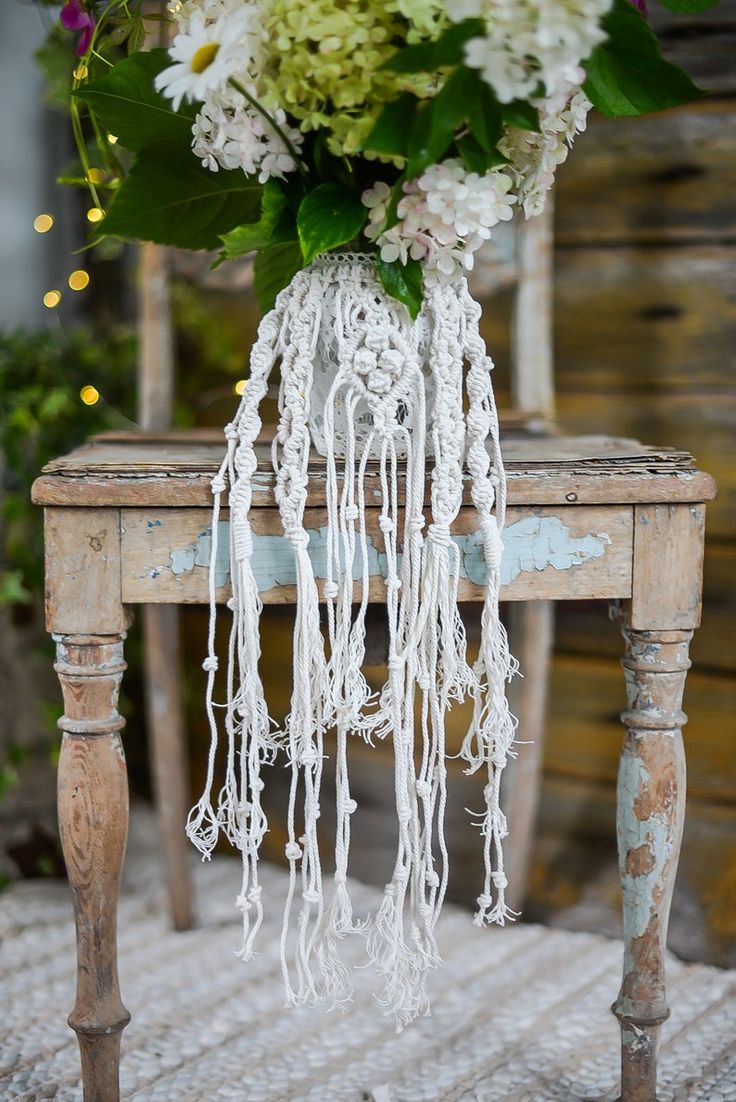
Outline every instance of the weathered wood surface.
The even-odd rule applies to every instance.
[[[147,605],[141,610],[146,663],[146,715],[149,751],[161,848],[163,853],[163,868],[167,886],[170,920],[175,930],[187,930],[192,926],[194,908],[190,868],[190,847],[183,829],[191,802],[189,787],[188,752],[182,695],[185,682],[181,658],[179,609],[174,605]]]
[[[590,790],[612,786],[615,780],[618,758],[618,714],[623,706],[624,696],[616,663],[609,657],[557,654],[553,662],[550,692],[550,706],[545,767],[550,776],[575,779]],[[712,798],[724,804],[736,802],[736,739],[724,736],[724,724],[731,724],[736,711],[736,686],[732,679],[699,670],[696,666],[687,679],[687,708],[692,720],[687,732],[693,750],[689,765],[689,792],[694,799]]]
[[[727,675],[736,669],[736,590],[734,586],[736,575],[736,546],[709,544],[705,555],[702,623],[691,644],[691,653],[696,672],[717,671]],[[618,658],[620,651],[619,634],[612,626],[605,623],[605,611],[601,605],[590,603],[576,603],[557,607],[556,645],[559,651],[569,655],[591,656],[591,641],[597,656]]]
[[[713,100],[683,106],[667,112],[665,126],[661,113],[634,119],[607,119],[594,114],[587,132],[576,141],[575,153],[558,171],[556,243],[559,248],[599,243],[628,245],[736,239],[736,211],[732,173],[723,169],[736,159],[736,111],[732,100]],[[562,265],[563,282],[568,256],[563,254]],[[734,50],[736,46],[736,18],[734,22]]]
[[[707,91],[727,94],[736,91],[736,68],[733,63],[736,46],[736,0],[723,0],[707,11],[686,14],[671,12],[662,7],[653,5],[647,14],[660,37],[665,56],[682,67]]]
[[[618,777],[617,798],[617,831],[624,920],[624,960],[622,985],[613,1009],[621,1025],[622,1049],[622,1102],[656,1102],[657,1050],[660,1026],[669,1015],[665,986],[665,954],[669,916],[683,831],[685,808],[685,758],[681,730],[686,718],[681,708],[686,676],[689,666],[688,647],[692,631],[637,631],[625,628],[626,654],[623,662],[629,707],[621,716],[626,732]],[[673,618],[677,620],[678,608],[672,609]]]
[[[503,447],[509,483],[508,496],[510,504],[616,504],[633,502],[710,500],[716,491],[711,477],[694,468],[690,455],[675,450],[643,447],[636,440],[584,435],[578,437],[508,436]],[[33,498],[37,504],[102,505],[211,506],[210,481],[223,456],[222,444],[196,442],[191,444],[140,444],[92,443],[48,465],[34,485]],[[254,480],[253,505],[268,507],[274,504],[270,448],[259,446],[259,469]],[[324,462],[316,456],[310,467],[309,500],[314,507],[325,504]],[[367,503],[380,504],[380,482],[376,468],[367,469]],[[465,503],[470,504],[469,488],[466,484]]]
[[[121,603],[120,518],[119,510],[104,507],[93,510],[66,507],[62,509],[52,508],[45,510],[46,618],[48,631],[70,634],[118,633],[128,627],[128,616]]]
[[[128,814],[127,772],[119,732],[125,723],[117,710],[119,688],[124,669],[123,636],[57,635],[57,671],[62,688],[65,712],[58,725],[64,731],[58,773],[58,804],[60,833],[72,893],[77,931],[77,996],[68,1022],[78,1035],[84,1082],[84,1102],[119,1102],[118,1074],[121,1032],[131,1018],[121,1000],[117,970],[117,901],[127,836]]]
[[[625,610],[625,622],[633,628],[641,630],[666,629],[693,629],[700,624],[705,522],[705,506],[699,505],[680,506],[660,504],[635,507],[634,512],[634,560],[630,608]]]
[[[548,599],[563,597],[625,597],[631,592],[632,509],[625,506],[509,509],[504,537],[505,548],[502,566],[502,597],[509,600]],[[127,603],[150,602],[205,603],[208,598],[208,571],[211,543],[211,522],[205,510],[171,510],[127,509],[122,512],[122,599]],[[296,595],[293,554],[283,535],[279,515],[275,509],[253,510],[254,552],[253,567],[263,603],[292,603]],[[477,518],[472,510],[463,510],[452,529],[460,551],[460,600],[483,600],[486,573],[481,546],[476,536]],[[385,599],[385,575],[378,510],[371,510],[368,519],[371,584],[370,600]],[[310,534],[310,554],[319,584],[324,579],[326,511],[309,509],[305,514],[305,526]],[[227,522],[222,520],[218,535],[218,599],[224,601],[229,595],[229,566]]]

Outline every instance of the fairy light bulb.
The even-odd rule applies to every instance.
[[[247,380],[241,379],[235,383],[233,388],[234,392],[237,396],[242,396],[246,388]]]
[[[58,306],[62,298],[62,293],[57,289],[47,291],[42,298],[43,305],[49,309],[52,309]]]
[[[84,270],[80,269],[72,272],[68,278],[68,285],[71,290],[76,291],[82,291],[89,285],[90,279],[89,273]]]
[[[93,406],[99,401],[101,396],[97,388],[90,384],[89,384],[82,387],[80,391],[80,398],[83,403],[88,406]]]
[[[40,234],[48,232],[54,226],[54,220],[53,216],[47,213],[42,213],[37,215],[33,222],[34,231]]]
[[[97,223],[102,220],[104,213],[102,209],[98,207],[91,207],[86,213],[87,220],[91,223]]]

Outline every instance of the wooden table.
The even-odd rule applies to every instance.
[[[625,639],[624,673],[628,697],[618,789],[617,820],[625,929],[624,980],[613,1008],[622,1030],[622,1096],[625,1102],[653,1102],[656,1092],[656,1048],[659,1028],[668,1013],[665,995],[664,946],[684,819],[685,779],[681,701],[689,663],[688,646],[700,615],[705,502],[716,495],[712,478],[696,470],[687,454],[606,438],[527,437],[510,433],[504,446],[509,488],[501,598],[512,600],[597,598],[609,601]],[[116,909],[128,820],[127,782],[117,701],[124,670],[123,642],[135,603],[198,604],[207,601],[211,497],[209,484],[224,450],[220,442],[199,434],[137,438],[106,436],[48,465],[34,487],[34,501],[45,507],[47,625],[58,646],[56,666],[64,695],[63,740],[59,765],[59,820],[77,924],[77,1000],[69,1021],[79,1038],[86,1102],[116,1102],[121,1031],[130,1018],[120,998],[116,959]],[[264,604],[294,600],[294,568],[273,498],[273,481],[265,451],[253,486],[254,569]],[[453,530],[462,552],[461,600],[483,600],[484,569],[469,498]],[[304,518],[318,580],[326,514],[324,467],[317,458],[310,469],[309,507]],[[380,495],[377,476],[370,474],[367,500],[377,504],[371,519],[371,598],[379,601],[384,593],[378,510]],[[219,540],[224,553],[216,568],[218,600],[228,597],[227,541]]]

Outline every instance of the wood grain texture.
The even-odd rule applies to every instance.
[[[508,899],[511,910],[522,911],[527,895],[532,853],[537,822],[547,717],[547,703],[554,632],[554,603],[545,601],[532,601],[513,605],[510,611],[508,628],[511,652],[517,658],[523,676],[515,679],[509,688],[509,701],[512,712],[518,720],[517,738],[521,752],[510,763],[504,776],[504,804],[509,826],[509,836],[505,844],[505,862],[509,878]]]
[[[45,510],[45,593],[47,630],[58,633],[75,634],[118,633],[128,626],[128,615],[121,602],[120,527],[120,511],[111,507],[91,510],[66,507],[62,509],[50,508]]]
[[[188,751],[182,694],[184,681],[180,647],[180,619],[178,607],[172,605],[156,606],[146,605],[141,611],[146,662],[146,711],[150,760],[171,923],[175,930],[188,930],[192,927],[194,904],[190,862],[191,850],[184,828],[192,800],[189,788]]]
[[[505,534],[504,570],[510,578],[502,588],[502,598],[509,600],[627,596],[631,592],[632,510],[625,506],[598,507],[570,506],[556,509],[509,509]],[[210,516],[205,510],[125,510],[122,517],[123,599],[129,603],[148,602],[204,603],[208,598],[208,571],[210,540]],[[251,513],[256,549],[254,563],[263,603],[293,604],[296,591],[290,580],[291,552],[281,533],[281,525],[277,510],[259,509]],[[463,510],[452,529],[469,553],[462,555],[467,572],[460,585],[460,600],[483,600],[485,575],[473,537],[478,525],[472,510]],[[384,600],[385,590],[380,558],[382,545],[378,510],[369,510],[368,531],[376,555],[371,564],[371,600]],[[313,534],[312,545],[318,557],[320,530],[327,524],[324,510],[306,510],[305,525]],[[229,595],[227,555],[222,555],[218,600],[225,601]],[[220,533],[220,546],[225,550],[228,532],[223,524]]]
[[[57,637],[57,670],[64,697],[65,714],[58,724],[64,732],[58,770],[59,829],[73,898],[77,936],[77,996],[68,1024],[77,1032],[81,1052],[85,1102],[116,1102],[119,1098],[118,1072],[121,1032],[131,1017],[121,1001],[117,969],[116,931],[118,894],[127,836],[128,812],[127,772],[119,731],[124,723],[117,712],[117,697],[124,667],[122,637],[93,637],[76,635]]]
[[[624,621],[632,628],[644,629],[682,630],[696,628],[700,624],[705,524],[705,508],[701,505],[660,505],[637,506],[634,511],[634,555],[631,600],[623,610]]]
[[[504,438],[504,459],[507,467],[509,503],[535,505],[577,503],[581,504],[708,500],[715,494],[712,478],[695,469],[687,453],[642,445],[629,438],[582,435],[571,437],[511,433]],[[137,443],[96,441],[50,463],[33,487],[33,499],[37,504],[108,505],[211,506],[210,480],[222,462],[223,446],[196,437],[186,442],[178,433],[168,443],[164,440]],[[274,507],[274,480],[268,445],[258,446],[259,465],[253,484],[253,507]],[[325,504],[325,462],[315,455],[309,468],[309,501],[314,507]],[[380,483],[376,467],[368,466],[366,478],[367,503],[380,504]],[[466,479],[464,501],[470,504],[470,487]]]
[[[556,246],[565,248],[596,243],[617,244],[722,241],[736,237],[736,212],[731,174],[723,168],[736,159],[736,111],[732,100],[710,100],[682,106],[667,113],[665,121],[660,114],[628,119],[607,119],[595,113],[585,134],[576,142],[575,153],[559,170],[557,192]],[[563,278],[569,255],[563,253],[561,266]],[[615,177],[616,187],[609,186]]]
[[[681,730],[687,716],[680,710],[688,667],[689,631],[635,631],[625,628],[626,653],[623,662],[629,708],[621,715],[626,731],[618,777],[617,796],[617,829],[620,875],[623,894],[624,938],[625,946],[622,985],[613,1009],[622,1027],[622,1102],[656,1102],[656,1060],[660,1024],[668,1017],[665,983],[665,956],[668,922],[683,831],[685,808],[685,758]]]

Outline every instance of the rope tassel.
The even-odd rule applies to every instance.
[[[498,613],[505,492],[489,360],[478,331],[479,312],[462,277],[448,283],[427,281],[425,303],[416,322],[381,288],[370,256],[324,256],[296,275],[262,323],[251,356],[251,375],[236,418],[226,429],[227,453],[212,486],[215,501],[211,545],[207,699],[211,744],[203,796],[188,817],[187,833],[206,859],[222,831],[243,856],[243,881],[237,904],[243,915],[242,958],[250,958],[263,913],[257,858],[268,826],[261,802],[264,767],[286,758],[291,772],[285,850],[290,872],[281,943],[282,972],[289,1004],[347,1006],[353,979],[340,954],[341,938],[358,931],[385,985],[379,1000],[400,1028],[430,1008],[425,983],[440,961],[434,934],[449,876],[443,823],[447,798],[446,713],[454,701],[473,699],[473,719],[461,750],[469,773],[486,769],[485,806],[481,821],[486,871],[476,921],[503,922],[512,916],[505,905],[502,842],[507,827],[499,805],[500,778],[514,741],[515,722],[508,709],[504,687],[516,669]],[[291,708],[281,731],[270,718],[259,673],[261,601],[253,568],[254,542],[250,519],[260,405],[275,367],[280,368],[279,419],[272,447],[276,505],[294,558],[296,585]],[[351,818],[357,809],[349,784],[349,749],[352,736],[392,743],[398,839],[394,870],[378,912],[361,925],[354,921],[348,885]],[[450,532],[463,503],[463,470],[467,470],[488,572],[478,660],[471,668],[458,600],[462,555]],[[215,646],[215,578],[220,542],[220,510],[229,486],[232,618],[222,706],[214,702],[219,670]],[[367,607],[376,581],[376,554],[382,564],[389,640],[388,677],[379,694],[372,691],[364,675]],[[311,547],[305,523],[310,448],[325,456],[327,513],[323,555]],[[333,883],[326,888],[319,823],[322,777],[333,733],[336,805]],[[224,732],[225,780],[218,796],[213,796],[221,726]],[[380,485],[380,508],[366,508],[368,477]],[[320,598],[326,605],[326,631],[321,630]]]

